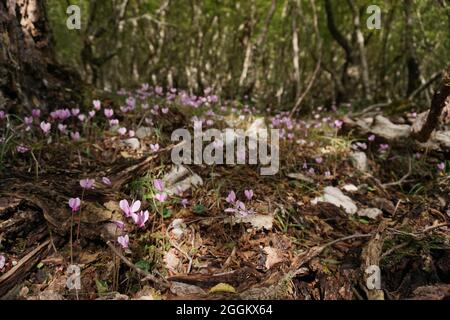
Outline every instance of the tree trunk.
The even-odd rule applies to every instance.
[[[56,62],[52,36],[47,17],[45,0],[0,0],[0,108],[20,112],[23,107],[27,110],[38,107],[47,111],[56,107],[78,104],[81,100],[81,93],[75,88],[80,88],[81,80],[77,74],[63,67]]]
[[[412,19],[412,6],[413,4],[411,0],[404,0],[405,24],[405,34],[406,56],[406,63],[408,74],[408,79],[406,95],[408,96],[417,89],[420,85],[420,69],[419,62],[417,58],[413,33],[414,29],[414,23]]]

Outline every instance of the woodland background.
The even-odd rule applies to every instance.
[[[436,80],[448,62],[450,47],[450,3],[446,0],[395,1],[331,0],[316,1],[312,0],[182,0],[146,1],[142,0],[82,1],[49,0],[48,12],[56,42],[56,50],[61,62],[76,68],[87,82],[108,90],[117,90],[123,87],[146,82],[151,84],[190,89],[195,94],[210,86],[223,98],[235,98],[249,95],[256,101],[283,109],[290,109],[306,100],[331,106],[353,101],[363,105],[375,102],[398,102],[401,106],[403,100],[413,97],[425,108],[429,106],[432,89],[429,82]],[[69,31],[66,26],[66,9],[69,4],[78,4],[82,12],[82,31]],[[367,6],[377,4],[382,10],[380,31],[366,28]]]

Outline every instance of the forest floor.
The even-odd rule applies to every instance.
[[[5,114],[1,120],[3,133],[1,156],[0,215],[0,297],[26,299],[381,299],[442,299],[450,296],[450,248],[448,226],[450,214],[450,166],[443,153],[415,149],[405,142],[391,142],[371,133],[363,135],[348,129],[341,120],[345,114],[316,108],[310,117],[302,119],[290,118],[288,113],[260,112],[240,102],[217,103],[217,97],[207,92],[204,97],[193,97],[177,91],[165,92],[143,88],[94,103],[91,111],[61,110],[48,116],[36,111],[27,120]],[[187,165],[176,173],[170,155],[175,143],[170,139],[173,130],[184,127],[192,129],[194,119],[203,121],[204,128],[250,128],[267,126],[280,129],[280,171],[272,176],[260,175],[260,165]],[[67,269],[73,264],[80,267],[82,287],[78,290],[67,288],[74,273]],[[368,288],[368,278],[377,276],[377,266],[381,271],[381,288]],[[406,124],[415,114],[396,115]]]

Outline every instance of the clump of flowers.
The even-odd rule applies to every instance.
[[[237,199],[236,194],[234,191],[230,191],[226,199],[226,202],[232,206],[232,207],[225,209],[225,212],[230,213],[238,214],[244,216],[250,215],[255,213],[252,209],[247,209],[245,203]],[[253,190],[249,189],[244,191],[245,198],[249,201],[251,201],[254,196],[254,194]]]

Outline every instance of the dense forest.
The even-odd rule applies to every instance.
[[[450,0],[385,0],[377,2],[361,0],[0,0],[0,298],[25,300],[232,299],[345,300],[449,299],[450,293]]]

